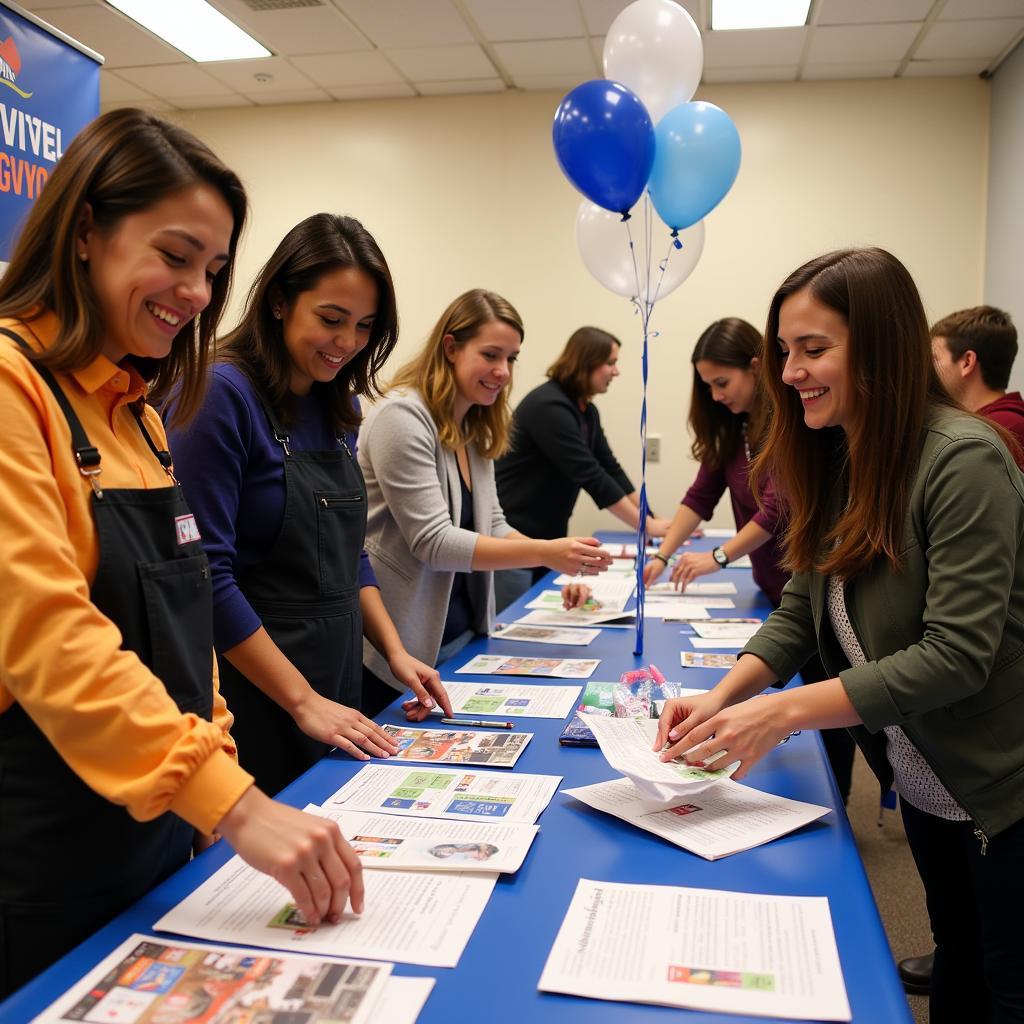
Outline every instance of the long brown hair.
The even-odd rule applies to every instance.
[[[457,391],[453,367],[445,353],[444,338],[451,334],[458,348],[471,340],[487,322],[502,321],[517,331],[522,340],[525,336],[521,316],[508,301],[495,293],[476,288],[456,298],[448,307],[435,325],[420,353],[400,369],[388,389],[411,388],[420,393],[435,422],[442,445],[454,449],[465,443],[475,444],[480,454],[487,459],[499,458],[508,448],[511,413],[509,405],[510,379],[491,406],[472,405],[461,425],[454,418],[454,404]]]
[[[691,448],[693,458],[710,469],[717,470],[730,461],[743,442],[743,430],[746,423],[749,443],[754,451],[760,446],[765,430],[765,403],[762,399],[759,376],[753,404],[746,417],[732,413],[722,403],[714,401],[710,388],[701,378],[696,368],[697,362],[706,361],[747,371],[751,370],[753,360],[760,357],[763,341],[757,329],[743,319],[732,317],[715,321],[700,336],[692,354],[693,380],[688,422],[694,438]]]
[[[324,275],[343,268],[356,268],[371,278],[377,287],[378,305],[367,345],[326,386],[330,396],[327,406],[334,430],[354,430],[361,421],[352,401],[352,394],[366,397],[378,394],[378,376],[398,340],[398,317],[391,271],[376,241],[357,219],[320,212],[303,220],[286,234],[256,278],[249,291],[245,311],[237,327],[221,342],[219,357],[241,368],[254,382],[285,425],[291,420],[292,398],[290,390],[291,362],[283,337],[283,321],[273,316],[273,306],[280,303],[293,304],[300,294],[312,290]]]
[[[222,196],[234,216],[227,263],[214,279],[210,302],[198,316],[180,329],[165,360],[137,360],[142,374],[151,380],[151,398],[157,405],[176,387],[173,421],[185,423],[198,408],[204,389],[206,364],[229,290],[237,242],[246,220],[247,200],[239,178],[191,133],[141,110],[126,108],[108,112],[90,123],[75,138],[55,168],[22,227],[7,270],[0,282],[0,316],[28,321],[51,309],[61,326],[52,347],[32,358],[56,371],[70,371],[86,367],[100,354],[105,340],[105,325],[96,295],[90,283],[88,267],[77,258],[76,243],[80,219],[87,203],[100,230],[111,232],[125,216],[145,210],[175,192],[200,182],[210,185]]]
[[[863,572],[881,555],[897,570],[912,477],[919,457],[920,439],[930,407],[960,408],[943,389],[933,365],[927,321],[919,293],[908,271],[894,256],[878,247],[836,251],[807,262],[784,281],[772,300],[765,335],[762,382],[773,409],[768,435],[753,470],[768,474],[788,507],[784,566],[793,571],[814,571],[849,578]],[[850,330],[847,351],[848,392],[852,406],[848,425],[814,430],[806,426],[798,393],[782,381],[783,361],[778,343],[780,307],[787,298],[803,290],[841,316]]]
[[[605,364],[612,355],[613,347],[622,345],[618,339],[608,332],[595,327],[582,327],[573,332],[560,355],[548,369],[546,375],[557,382],[574,401],[588,401],[590,397],[590,378],[595,369]]]

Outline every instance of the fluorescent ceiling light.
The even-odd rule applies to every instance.
[[[197,62],[261,58],[271,56],[271,52],[204,0],[105,0],[108,4],[123,13]]]
[[[712,0],[712,30],[721,30],[773,28],[805,26],[811,0]]]

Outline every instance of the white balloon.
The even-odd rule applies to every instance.
[[[682,249],[675,247],[669,230],[656,217],[648,218],[653,235],[649,245],[644,233],[643,198],[634,208],[628,230],[620,215],[606,210],[588,201],[583,201],[578,210],[575,229],[577,245],[585,267],[601,285],[615,293],[630,298],[637,297],[640,290],[645,301],[660,300],[675,290],[689,277],[701,257],[705,236],[704,221],[699,222],[678,234]],[[651,255],[651,266],[648,273],[643,272],[648,250]],[[630,248],[630,234],[635,247]]]
[[[703,50],[700,32],[688,12],[673,0],[636,0],[618,15],[607,34],[603,54],[605,76],[626,86],[642,100],[655,124],[671,109],[690,100],[699,85],[703,66]]]

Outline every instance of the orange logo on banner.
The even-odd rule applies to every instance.
[[[33,94],[24,91],[17,86],[16,79],[21,70],[21,58],[12,36],[10,36],[0,44],[0,83],[9,87],[23,98],[28,99]]]

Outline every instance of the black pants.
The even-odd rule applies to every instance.
[[[844,728],[824,729],[820,732],[828,759],[844,804],[848,802],[852,781],[852,771],[856,744],[848,730]],[[832,678],[816,654],[799,670],[803,683],[812,683]]]
[[[1024,906],[1024,819],[990,840],[984,856],[972,822],[945,820],[920,811],[901,799],[901,810],[908,841],[926,892],[928,912],[936,946],[930,998],[930,1024],[1006,1024],[1024,1021],[1024,926],[1021,919]]]

